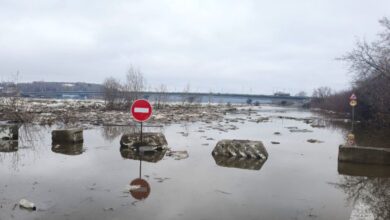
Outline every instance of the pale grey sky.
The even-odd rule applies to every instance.
[[[374,39],[381,29],[378,20],[384,16],[390,16],[390,0],[365,1],[359,0],[323,0],[319,1],[311,0],[276,0],[270,1],[250,0],[206,0],[202,1],[180,0],[158,0],[154,1],[128,0],[100,0],[88,1],[76,0],[72,1],[62,0],[14,0],[6,1],[0,0],[0,80],[7,80],[19,70],[21,81],[76,81],[101,83],[105,77],[112,76],[123,79],[128,68],[131,64],[140,68],[146,77],[148,85],[153,88],[162,83],[168,85],[169,90],[181,91],[189,83],[192,91],[271,94],[276,91],[285,91],[293,94],[302,90],[311,93],[314,87],[329,86],[337,90],[349,87],[350,77],[345,64],[334,59],[351,50],[358,38]]]

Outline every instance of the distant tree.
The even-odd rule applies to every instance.
[[[145,86],[145,80],[143,74],[139,69],[134,67],[135,66],[130,66],[130,67],[126,75],[126,80],[124,85],[123,86],[127,105],[130,106],[134,100],[139,99],[142,95],[142,91],[144,90]]]
[[[184,105],[185,103],[191,101],[189,100],[190,98],[190,94],[189,96],[190,90],[190,83],[186,83],[188,84],[184,87],[182,94],[182,104]]]
[[[116,79],[112,77],[109,77],[105,79],[103,83],[103,94],[104,98],[107,108],[111,109],[115,108],[116,103],[118,102],[121,97],[121,88],[122,86],[120,82]]]
[[[303,97],[307,97],[307,93],[305,91],[301,91],[299,92],[294,96]]]
[[[330,87],[327,87],[323,86],[325,87],[320,87],[316,89],[314,89],[312,96],[313,98],[318,100],[321,101],[326,100],[324,99],[328,97],[331,96],[332,92],[332,91]]]
[[[158,109],[162,108],[165,104],[167,100],[168,96],[167,91],[167,86],[165,84],[161,84],[155,89],[157,94],[156,93],[156,98],[155,107]]]

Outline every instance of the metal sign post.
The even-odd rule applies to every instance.
[[[355,94],[353,92],[352,95],[350,97],[350,105],[352,108],[352,132],[354,128],[355,109],[356,104],[357,106],[357,98]]]
[[[142,136],[143,126],[143,122],[140,122],[141,126],[140,137],[141,146],[143,142]]]

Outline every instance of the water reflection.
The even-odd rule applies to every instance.
[[[151,190],[150,184],[144,179],[142,179],[142,164],[144,153],[139,151],[137,151],[139,159],[139,177],[131,181],[130,184],[129,191],[132,197],[137,200],[143,200],[147,198],[150,194]]]
[[[105,140],[109,140],[112,141],[121,135],[125,133],[136,133],[137,131],[137,127],[135,126],[104,126],[102,130],[102,135]]]
[[[260,170],[262,167],[266,160],[252,159],[243,158],[229,157],[214,155],[213,156],[213,157],[215,161],[218,166],[233,168],[247,169],[250,170]]]
[[[390,178],[371,177],[359,176],[360,177],[352,176],[343,176],[341,182],[334,185],[343,191],[347,196],[347,201],[354,204],[355,209],[359,209],[363,203],[366,208],[371,213],[361,213],[363,216],[372,214],[376,220],[385,220],[390,219]],[[359,210],[355,210],[352,212],[359,212]]]
[[[134,199],[139,200],[143,200],[147,198],[150,194],[151,190],[151,188],[149,184],[146,180],[139,178],[138,178],[131,181],[130,186],[130,193]]]
[[[343,162],[338,162],[338,173],[340,174],[353,176],[374,177],[390,177],[390,166],[373,165],[369,164],[362,164]]]
[[[126,159],[139,160],[143,159],[141,160],[148,162],[156,163],[163,159],[165,155],[166,151],[167,150],[144,151],[146,152],[140,151],[138,151],[134,149],[126,147],[127,146],[121,146],[120,149],[120,153],[122,157],[122,158]]]
[[[4,163],[9,165],[10,169],[14,170],[18,170],[22,164],[22,160],[35,160],[42,152],[36,149],[41,145],[43,139],[45,130],[46,132],[46,127],[42,126],[37,126],[25,124],[23,125],[18,125],[18,139],[16,140],[0,141],[0,164]]]
[[[8,153],[11,152],[16,152],[18,149],[18,141],[7,140],[7,141],[0,140],[0,152]]]
[[[85,151],[83,148],[83,143],[74,143],[76,144],[70,143],[60,143],[62,144],[53,143],[52,146],[51,150],[56,153],[58,153],[68,155],[80,155]]]
[[[128,126],[103,126],[102,129],[102,135],[105,140],[113,141],[115,139],[122,135],[127,133],[131,134],[140,132],[140,126],[134,125],[130,125]],[[143,128],[143,132],[161,132],[165,129],[161,126],[155,125],[144,125]]]

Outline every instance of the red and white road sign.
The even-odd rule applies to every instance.
[[[150,103],[147,100],[141,99],[134,101],[131,107],[131,112],[134,119],[139,122],[143,122],[148,120],[151,117],[152,113],[152,107]]]
[[[357,100],[357,98],[355,94],[353,92],[349,99],[352,100]]]

